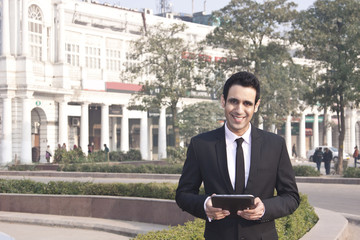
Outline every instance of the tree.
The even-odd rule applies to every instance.
[[[207,43],[215,47],[226,49],[226,60],[222,62],[228,69],[252,71],[260,79],[262,88],[262,95],[261,114],[267,126],[278,123],[299,107],[303,89],[303,83],[299,77],[303,75],[301,67],[294,64],[288,50],[287,46],[286,35],[282,33],[281,25],[288,23],[294,19],[297,13],[294,9],[297,5],[292,2],[289,3],[285,0],[268,0],[261,3],[251,0],[232,0],[229,4],[219,11],[214,13],[214,19],[219,20],[220,24],[207,38]],[[256,126],[260,122],[258,113],[254,118]]]
[[[339,162],[337,172],[342,175],[343,167],[343,144],[345,136],[345,108],[350,107],[349,103],[359,102],[359,84],[360,80],[359,75],[360,35],[360,18],[359,14],[360,8],[360,2],[356,0],[319,0],[314,3],[314,6],[305,11],[302,11],[293,25],[292,38],[304,48],[297,54],[314,60],[320,74],[316,80],[313,93],[308,97],[317,101],[308,101],[313,104],[320,104],[324,107],[331,107],[332,111],[336,112],[338,118],[339,144]]]
[[[146,31],[146,35],[133,43],[133,53],[130,57],[138,64],[127,69],[136,77],[146,76],[145,80],[140,83],[143,85],[142,91],[134,95],[130,104],[130,109],[147,110],[154,108],[169,107],[172,115],[172,123],[175,146],[179,146],[179,135],[177,115],[177,105],[180,98],[189,96],[189,92],[195,89],[196,85],[201,83],[201,78],[195,75],[195,68],[198,57],[181,35],[183,34],[186,28],[184,24],[173,24],[169,26],[159,25],[154,26]]]
[[[198,134],[215,129],[221,126],[223,122],[224,118],[224,111],[221,107],[219,102],[201,102],[185,106],[179,114],[180,130],[181,136],[183,136],[185,140],[185,143],[189,143],[190,138]]]

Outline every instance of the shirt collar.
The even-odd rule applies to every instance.
[[[241,136],[239,136],[230,131],[227,126],[226,121],[225,123],[225,135],[227,143],[232,143],[238,138],[242,137],[246,143],[250,144],[251,134],[251,124],[249,124],[249,127],[245,133]]]

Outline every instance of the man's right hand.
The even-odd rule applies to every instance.
[[[206,204],[206,211],[205,209],[206,214],[209,219],[209,221],[216,220],[220,220],[230,215],[230,213],[228,210],[224,210],[220,208],[217,208],[213,207],[212,202],[212,201],[211,197],[207,199]],[[214,196],[215,194],[211,195]]]

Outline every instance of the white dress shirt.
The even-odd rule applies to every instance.
[[[227,163],[229,176],[233,187],[233,189],[235,189],[236,161],[236,150],[237,146],[236,139],[243,137],[244,141],[242,144],[243,151],[244,155],[244,159],[245,181],[245,187],[246,187],[249,175],[251,159],[251,124],[248,125],[250,125],[248,130],[241,136],[239,136],[235,134],[229,130],[226,124],[225,125],[225,135],[226,143]]]
[[[225,122],[225,133],[226,147],[227,161],[228,171],[231,182],[234,190],[235,188],[236,163],[236,150],[237,146],[236,139],[242,137],[244,140],[242,144],[242,145],[244,156],[245,182],[245,187],[246,187],[249,175],[251,158],[251,123],[249,127],[249,128],[242,136],[238,136],[229,130]],[[206,212],[206,205],[207,201],[212,197],[209,196],[204,202],[204,209]],[[213,220],[209,218],[208,219],[210,223]]]

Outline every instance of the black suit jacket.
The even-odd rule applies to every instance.
[[[219,239],[223,240],[240,239],[277,239],[277,235],[274,222],[274,219],[288,215],[295,211],[299,204],[299,196],[294,174],[284,139],[277,135],[263,131],[252,126],[251,133],[251,161],[249,177],[244,193],[253,195],[260,198],[263,202],[265,206],[265,213],[261,220],[257,221],[249,221],[239,217],[232,218],[228,217],[218,221],[206,222],[205,232],[204,235],[206,239]],[[220,128],[206,133],[201,134],[191,139],[187,154],[187,158],[184,164],[183,170],[176,193],[176,202],[180,208],[199,218],[208,219],[204,210],[204,202],[206,198],[214,193],[219,194],[235,194],[228,175],[225,135],[225,129],[224,126]],[[205,190],[205,195],[199,195],[199,188],[203,182]],[[277,195],[274,197],[274,189],[276,189]]]

